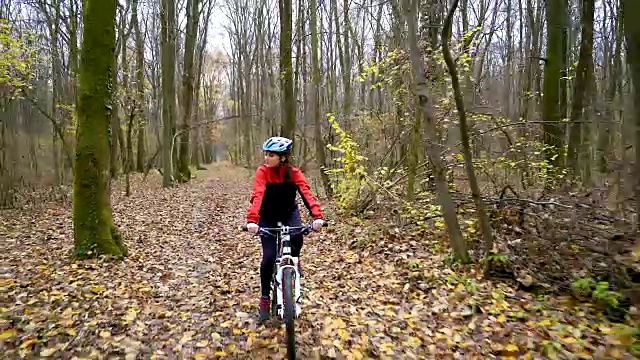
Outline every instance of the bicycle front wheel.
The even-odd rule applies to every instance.
[[[286,329],[286,335],[288,359],[296,359],[295,348],[295,332],[294,321],[296,313],[296,305],[294,299],[294,292],[295,270],[291,268],[285,268],[283,271],[283,284],[282,282],[283,292],[284,318]]]

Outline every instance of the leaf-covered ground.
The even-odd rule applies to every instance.
[[[276,321],[260,325],[255,318],[259,288],[260,241],[236,229],[243,221],[250,187],[250,173],[223,164],[210,167],[190,183],[171,189],[161,189],[159,175],[149,176],[143,185],[139,176],[133,177],[132,197],[120,196],[122,183],[115,186],[113,198],[114,216],[129,246],[130,256],[123,261],[92,260],[79,262],[69,257],[73,242],[69,207],[53,206],[36,211],[0,213],[0,236],[3,240],[1,293],[0,350],[4,358],[122,358],[127,359],[174,358],[284,358],[284,330]],[[306,237],[302,257],[305,271],[303,315],[296,321],[300,358],[430,358],[441,359],[534,358],[634,358],[627,352],[633,338],[621,327],[606,321],[592,306],[560,298],[539,299],[503,284],[482,281],[472,267],[454,272],[445,266],[444,255],[429,250],[442,239],[404,240],[402,234],[382,236],[370,232],[366,223],[349,222],[326,212],[334,220],[323,232]],[[364,250],[350,245],[372,235]]]

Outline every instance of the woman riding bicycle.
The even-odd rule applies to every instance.
[[[314,231],[320,230],[323,225],[323,215],[319,204],[311,191],[309,184],[301,171],[290,164],[290,158],[292,147],[292,140],[282,137],[272,137],[263,143],[263,150],[265,154],[265,163],[256,169],[247,217],[247,228],[250,233],[256,234],[260,227],[277,227],[278,221],[287,226],[300,226],[301,222],[299,209],[296,202],[296,196],[299,191],[303,201],[314,220],[312,226]],[[260,267],[261,287],[261,296],[259,304],[259,320],[267,320],[270,315],[269,311],[271,303],[270,294],[270,283],[277,253],[275,237],[269,234],[261,233],[262,259]],[[291,237],[291,247],[292,256],[299,257],[303,242],[302,233]],[[298,271],[302,274],[300,262]]]

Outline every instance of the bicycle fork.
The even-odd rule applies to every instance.
[[[302,303],[301,293],[300,278],[298,270],[298,258],[288,255],[284,255],[277,265],[276,287],[277,305],[277,313],[280,318],[284,318],[284,308],[283,277],[284,269],[289,268],[293,269],[294,277],[293,281],[294,283],[294,292],[293,297],[295,300],[295,318],[299,317],[301,310],[301,301]],[[281,265],[284,261],[285,265]]]

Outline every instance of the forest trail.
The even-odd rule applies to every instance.
[[[272,324],[258,324],[255,317],[259,291],[260,241],[237,229],[244,221],[252,173],[221,163],[199,173],[192,182],[170,189],[161,189],[159,175],[150,175],[143,187],[140,176],[132,176],[132,197],[123,197],[120,184],[114,186],[113,204],[115,221],[123,233],[131,254],[122,262],[100,260],[74,261],[69,256],[73,243],[70,207],[53,207],[26,214],[0,212],[0,237],[3,241],[2,317],[0,321],[0,352],[7,358],[122,358],[129,359],[282,358],[286,355],[283,327]],[[619,341],[611,335],[613,325],[599,318],[589,306],[554,298],[542,303],[530,295],[500,284],[458,276],[443,265],[444,256],[414,241],[391,237],[370,239],[376,245],[363,249],[353,248],[351,239],[367,237],[366,225],[345,224],[328,210],[331,226],[305,238],[302,259],[305,272],[303,313],[296,323],[300,358],[499,358],[553,358],[590,358],[595,352],[625,359],[624,346],[612,346]]]

